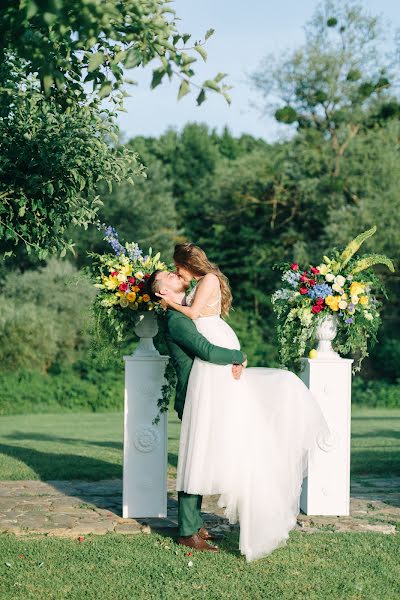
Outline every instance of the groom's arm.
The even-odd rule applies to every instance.
[[[180,313],[175,312],[169,316],[168,323],[169,334],[174,341],[191,354],[207,362],[223,365],[232,364],[241,364],[245,362],[247,356],[241,350],[229,349],[211,344],[197,329],[193,321]]]

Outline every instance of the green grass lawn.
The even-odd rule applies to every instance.
[[[326,532],[307,534],[292,530],[288,545],[277,550],[263,560],[249,564],[239,555],[237,534],[233,533],[220,544],[222,550],[218,555],[195,553],[190,557],[169,538],[153,534],[89,536],[81,543],[76,540],[31,535],[19,537],[9,534],[0,535],[0,600],[54,600],[59,599],[80,600],[147,600],[151,599],[172,600],[202,599],[215,600],[397,600],[400,596],[400,537],[373,533],[338,533]],[[113,413],[70,413],[53,415],[4,416],[0,420],[0,479],[89,479],[120,478],[122,474],[122,415]],[[373,474],[385,476],[400,472],[400,409],[363,409],[354,407],[352,429],[352,475]],[[179,432],[179,422],[171,411],[169,433],[169,460],[171,473],[175,470]]]
[[[63,414],[44,414],[5,416],[0,417],[0,480],[33,479],[51,480],[80,478],[94,481],[101,479],[122,478],[122,457],[123,417],[121,413],[67,413]],[[351,459],[352,475],[373,474],[400,474],[400,409],[364,409],[353,406],[352,417],[352,452]],[[170,410],[169,435],[169,467],[171,473],[175,471],[177,459],[179,432],[179,422],[174,412]]]

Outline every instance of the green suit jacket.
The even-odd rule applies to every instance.
[[[166,340],[171,358],[175,367],[177,378],[177,382],[176,395],[174,407],[177,412],[181,420],[182,416],[190,372],[193,364],[194,358],[197,357],[202,360],[216,364],[224,365],[237,363],[240,364],[244,362],[246,358],[245,354],[239,350],[228,349],[211,344],[197,329],[193,321],[181,313],[177,311],[169,309],[166,315],[167,322],[166,335]]]

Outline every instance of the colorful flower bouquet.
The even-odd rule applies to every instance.
[[[360,257],[355,256],[362,243],[376,232],[376,226],[355,238],[342,252],[335,250],[330,257],[324,255],[322,264],[304,270],[296,263],[275,266],[283,271],[282,278],[283,286],[272,295],[272,305],[278,321],[278,337],[281,362],[288,367],[299,369],[299,360],[305,353],[308,345],[312,344],[317,326],[329,315],[335,315],[337,327],[337,335],[333,343],[334,349],[341,354],[359,355],[353,371],[359,370],[363,359],[368,355],[368,342],[375,343],[380,323],[379,311],[382,305],[381,298],[386,295],[383,284],[370,268],[377,264],[386,265],[392,273],[394,269],[392,261],[384,255],[371,254]]]
[[[121,244],[115,229],[111,227],[105,227],[105,234],[104,239],[110,243],[114,253],[101,255],[94,253],[88,253],[94,259],[91,273],[95,281],[95,287],[99,290],[96,296],[93,307],[97,320],[98,330],[103,328],[103,334],[108,331],[111,343],[121,343],[126,336],[128,326],[131,330],[138,319],[138,313],[142,312],[151,311],[158,308],[158,304],[152,303],[147,289],[147,281],[152,273],[156,270],[164,270],[168,267],[160,259],[160,252],[153,256],[151,247],[145,256],[136,243]]]

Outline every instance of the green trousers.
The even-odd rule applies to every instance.
[[[178,516],[179,536],[190,536],[197,532],[204,524],[200,513],[202,501],[202,496],[200,495],[189,494],[180,490],[178,493]]]

